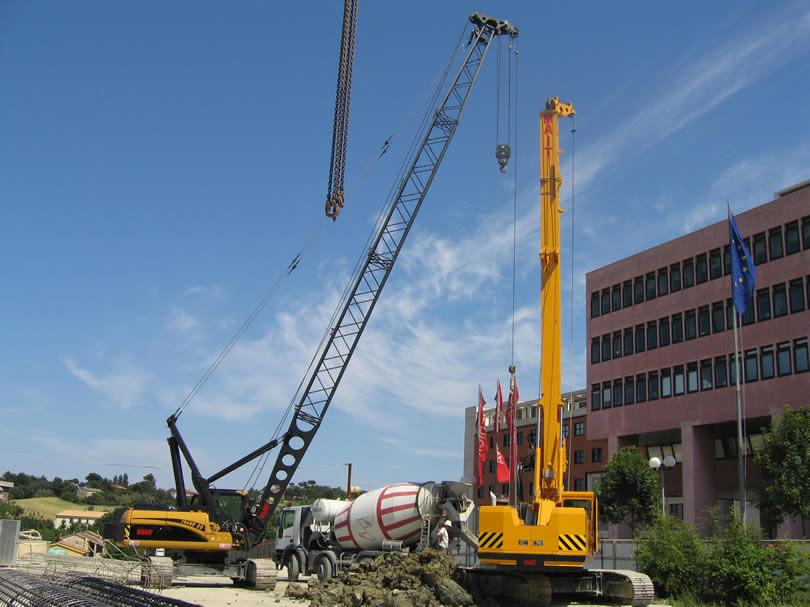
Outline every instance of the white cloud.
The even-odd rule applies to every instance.
[[[615,129],[582,150],[577,166],[577,187],[586,189],[599,174],[620,158],[641,153],[713,109],[735,94],[762,78],[787,61],[810,47],[810,10],[804,3],[795,3],[769,20],[759,21],[727,42],[700,52],[698,59],[684,63],[666,77],[666,83],[649,97],[640,101],[641,109],[625,108],[631,114],[628,119],[621,121]]]
[[[143,469],[144,473],[166,467],[166,441],[159,439],[89,439],[85,436],[79,441],[74,441],[63,436],[52,433],[38,433],[28,437],[54,455],[91,466],[109,466],[119,468],[128,468]],[[195,451],[195,457],[199,454]]]
[[[80,366],[72,357],[65,357],[64,362],[71,374],[105,399],[111,404],[123,408],[128,408],[136,404],[144,393],[151,381],[150,374],[138,368],[127,366],[115,372],[111,372],[105,376],[98,374]]]
[[[199,326],[199,319],[181,308],[174,307],[170,312],[167,321],[167,329],[173,332],[180,333],[188,333]]]

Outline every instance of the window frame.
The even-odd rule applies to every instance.
[[[726,318],[725,304],[723,300],[719,302],[713,302],[711,306],[711,317],[712,333],[720,333],[726,330],[725,322]],[[719,322],[718,322],[718,313],[719,315]]]
[[[591,292],[591,304],[590,317],[595,318],[600,316],[600,296],[599,291]]]
[[[658,343],[659,347],[664,347],[669,346],[671,342],[670,337],[670,320],[668,316],[658,319],[658,324],[659,336]]]
[[[622,339],[622,331],[620,330],[618,331],[614,331],[612,335],[612,359],[622,358],[622,350],[623,346]]]
[[[728,362],[726,354],[714,357],[714,385],[716,389],[727,387],[729,378],[728,371]],[[720,378],[721,376],[720,369],[722,369],[722,381]]]
[[[714,378],[713,361],[710,357],[709,359],[702,359],[699,364],[699,375],[700,391],[708,391],[714,389]]]
[[[609,380],[602,382],[602,408],[607,409],[612,408],[612,382]]]
[[[625,406],[635,404],[635,380],[634,376],[624,377],[624,381],[625,391],[624,400]]]
[[[574,436],[584,436],[585,434],[585,423],[583,422],[575,422],[574,425]]]
[[[794,374],[804,373],[810,371],[810,349],[808,349],[808,338],[798,338],[793,340],[793,370]],[[800,369],[799,360],[799,352],[804,352],[804,367]]]
[[[601,359],[603,362],[611,359],[612,352],[611,339],[611,334],[609,333],[601,336]]]
[[[697,315],[695,309],[691,309],[684,312],[684,334],[685,342],[697,338]]]
[[[770,289],[766,286],[765,288],[757,289],[755,295],[755,302],[757,322],[763,322],[771,319],[772,317]]]
[[[791,314],[804,311],[806,307],[805,300],[805,292],[804,279],[800,278],[792,279],[789,283],[789,305]],[[796,306],[794,309],[794,289],[797,288],[801,303],[800,307]]]
[[[772,261],[782,258],[785,254],[784,247],[784,238],[782,226],[780,225],[768,230],[768,248],[769,260]]]
[[[801,237],[803,250],[810,250],[810,215],[809,215],[802,218],[801,232]]]
[[[709,305],[705,305],[697,308],[697,321],[698,337],[704,337],[711,334],[711,314]]]
[[[627,280],[622,283],[622,307],[625,308],[631,307],[633,304],[632,280]]]
[[[786,256],[792,255],[801,251],[801,236],[799,226],[799,221],[795,220],[784,225],[785,237],[784,236],[785,244],[785,252]],[[795,242],[795,246],[791,246],[791,241]]]
[[[753,238],[753,251],[749,249],[754,259],[755,266],[759,266],[768,262],[767,239],[766,232],[763,231],[754,235]]]
[[[698,363],[695,361],[686,364],[686,386],[687,394],[695,393],[699,391],[699,378]],[[693,380],[694,377],[694,384]]]
[[[592,384],[591,397],[591,411],[597,411],[601,410],[601,384]]]
[[[635,383],[636,385],[636,394],[635,403],[643,403],[647,401],[647,395],[646,374],[642,373],[643,374],[637,374]]]
[[[709,279],[714,280],[723,277],[723,266],[721,248],[711,249],[709,253]]]
[[[669,284],[668,269],[666,266],[658,269],[657,274],[657,290],[659,296],[667,295],[669,292]]]
[[[693,287],[695,284],[695,264],[693,258],[689,258],[682,261],[682,288],[687,289]]]
[[[792,359],[791,344],[790,340],[785,342],[776,343],[776,369],[778,377],[783,377],[791,375],[793,370]],[[785,371],[782,362],[783,358],[783,354],[786,354],[787,366],[787,371]]]
[[[623,329],[623,356],[629,356],[634,354],[634,332],[633,327]]]
[[[635,352],[640,353],[646,351],[646,333],[644,324],[640,324],[635,326],[634,334],[635,336]]]
[[[774,378],[776,375],[776,369],[775,352],[773,344],[760,347],[759,358],[759,374],[760,380],[765,380]],[[766,370],[766,360],[770,360],[770,366],[767,373]]]
[[[745,382],[743,383],[753,383],[759,381],[759,371],[758,350],[754,348],[745,351],[743,355],[744,378]]]
[[[615,312],[622,309],[621,284],[616,284],[611,287],[611,311]]]
[[[708,261],[706,252],[696,255],[695,262],[696,284],[703,284],[709,280]]]
[[[591,354],[590,358],[591,362],[591,365],[599,364],[601,361],[601,341],[600,337],[593,337],[591,340]]]
[[[600,311],[601,315],[605,315],[611,313],[610,287],[606,287],[601,290],[601,294],[600,299],[601,302],[600,307]]]
[[[623,389],[623,382],[621,378],[613,380],[612,396],[613,402],[613,408],[623,406],[623,398],[624,394]]]
[[[669,277],[670,281],[669,288],[670,293],[672,293],[680,291],[682,287],[681,280],[681,265],[679,261],[675,263],[670,265],[669,273]]]
[[[647,383],[647,397],[648,401],[658,400],[660,395],[659,370],[653,370],[648,372]]]
[[[645,301],[644,297],[645,293],[644,288],[644,276],[643,275],[633,278],[633,290],[634,296],[633,300],[635,305],[641,304]]]
[[[662,399],[671,397],[673,394],[672,369],[668,367],[660,370],[660,380],[661,384],[660,389],[660,396]],[[669,387],[665,390],[665,385]]]
[[[784,282],[776,284],[771,287],[772,302],[771,305],[773,318],[779,318],[788,314],[787,287]],[[778,303],[781,299],[783,311],[779,314],[778,310]]]
[[[675,365],[673,368],[673,396],[680,396],[686,394],[686,384],[685,365]],[[680,382],[680,388],[678,387]]]
[[[656,275],[655,271],[652,271],[645,274],[645,302],[656,298],[657,293],[656,292]]]
[[[658,334],[657,319],[646,322],[646,345],[648,351],[654,349],[658,348]]]
[[[592,459],[591,463],[600,463],[602,460],[602,448],[600,447],[595,447],[591,449],[592,453]]]

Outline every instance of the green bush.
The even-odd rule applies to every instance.
[[[713,532],[708,541],[701,540],[694,529],[688,524],[670,517],[659,518],[638,537],[637,560],[640,570],[650,576],[659,595],[677,598],[689,605],[695,602],[726,605],[789,605],[801,589],[802,577],[810,574],[810,556],[795,543],[786,542],[775,545],[766,545],[758,529],[744,526],[736,516],[722,524],[712,515]]]
[[[692,526],[676,518],[659,516],[638,538],[638,546],[636,557],[639,568],[653,580],[657,595],[665,597],[684,597],[698,594],[704,585],[705,573],[702,566],[705,561],[706,546]]]

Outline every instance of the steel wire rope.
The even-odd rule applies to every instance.
[[[367,257],[370,243],[382,227],[386,210],[392,202],[397,188],[413,161],[419,141],[424,137],[429,121],[435,110],[436,103],[449,73],[463,46],[461,42],[469,26],[465,24],[454,46],[449,59],[438,76],[396,128],[393,135],[386,140],[373,162],[375,162],[386,153],[394,135],[403,128],[417,110],[419,105],[428,95],[432,91],[430,102],[426,106],[420,125],[415,132],[403,162],[389,191],[378,211],[374,226],[366,240],[339,300],[339,301],[303,376],[272,436],[273,439],[277,438],[290,416],[300,395],[301,390],[322,350],[340,310],[344,307],[352,285],[356,282],[364,261]],[[270,453],[268,452],[258,459],[244,487],[253,489],[269,458]],[[365,171],[360,176],[365,176]]]
[[[514,368],[515,358],[515,319],[516,297],[516,237],[517,215],[517,166],[518,144],[517,146],[518,132],[517,125],[515,125],[514,155],[513,176],[513,248],[512,271],[512,311],[511,334],[511,364]],[[507,123],[508,133],[507,138],[511,143],[511,126],[512,118],[511,113],[512,101],[511,97],[512,89],[512,61],[510,56],[508,63],[508,103],[510,115]],[[515,98],[514,102],[515,112],[514,120],[517,121],[518,109],[518,65],[519,49],[515,49],[514,59],[515,65]],[[509,48],[511,55],[512,43],[510,39]]]
[[[576,129],[575,124],[576,116],[575,113],[572,117],[571,140],[571,207],[570,280],[570,317],[569,338],[570,360],[569,409],[569,420],[568,427],[569,431],[568,478],[568,490],[571,490],[572,463],[574,430],[573,425],[574,403],[574,316],[575,262],[574,258],[575,250],[575,142]]]

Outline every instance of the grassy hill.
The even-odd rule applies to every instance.
[[[35,516],[40,516],[49,519],[54,519],[57,513],[64,510],[88,510],[90,506],[83,504],[78,504],[56,497],[41,497],[27,499],[15,500],[14,503],[24,509],[26,513]],[[93,508],[98,511],[107,511],[112,510],[115,506],[103,506],[97,505]]]

